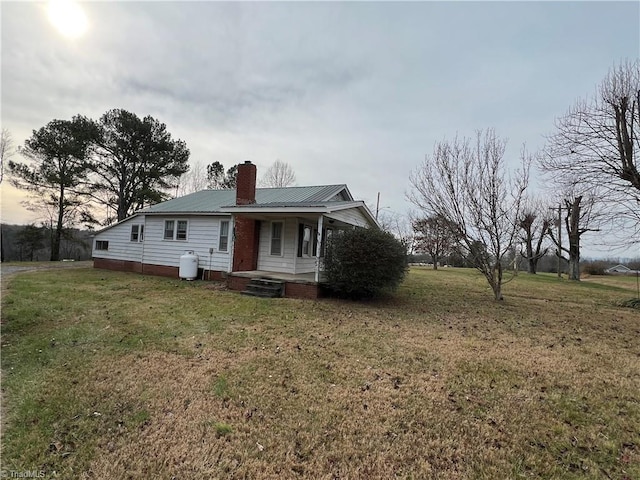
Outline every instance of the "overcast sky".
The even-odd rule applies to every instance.
[[[249,159],[258,165],[258,175],[278,158],[294,168],[299,185],[346,183],[355,197],[374,205],[378,191],[385,211],[404,213],[411,207],[405,200],[409,174],[432,149],[435,141],[459,135],[471,136],[475,129],[492,127],[509,141],[507,155],[515,165],[522,143],[535,152],[553,130],[554,118],[564,113],[578,98],[590,96],[614,62],[640,56],[640,2],[501,2],[339,3],[93,2],[81,4],[90,22],[86,34],[73,40],[62,36],[48,21],[46,3],[2,3],[1,7],[2,73],[2,127],[9,129],[17,145],[52,119],[68,119],[79,113],[96,119],[111,108],[124,108],[141,116],[150,115],[165,123],[174,137],[185,140],[191,152],[191,162],[233,164]],[[2,222],[25,223],[34,218],[19,204],[17,192],[2,182]]]

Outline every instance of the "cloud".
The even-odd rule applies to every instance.
[[[553,120],[578,98],[590,94],[612,64],[622,58],[638,56],[640,5],[636,2],[88,2],[83,5],[91,23],[86,36],[74,41],[61,37],[49,26],[42,3],[2,3],[2,120],[19,142],[54,118],[68,118],[79,113],[96,118],[110,108],[124,108],[142,116],[149,114],[166,123],[173,136],[187,141],[194,161],[231,163],[249,159],[266,169],[276,158],[291,163],[301,184],[347,182],[356,196],[374,199],[379,190],[395,211],[404,211],[408,173],[430,152],[435,141],[458,133],[469,136],[477,128],[495,127],[499,135],[509,138],[508,155],[516,160],[523,141],[534,151],[553,128]]]

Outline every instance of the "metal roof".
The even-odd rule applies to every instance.
[[[323,205],[330,201],[332,205],[339,202],[347,202],[353,199],[346,185],[336,185],[274,188],[256,188],[256,206],[308,206]],[[215,213],[222,212],[222,207],[234,206],[236,193],[235,189],[228,190],[204,190],[160,203],[139,211],[143,214],[164,213]],[[348,200],[331,200],[343,191]]]
[[[288,207],[309,208],[319,208],[338,207],[347,206],[356,207],[361,205],[361,202],[349,201],[328,201],[324,202],[280,202],[260,203],[244,205],[231,205],[223,207],[222,211],[226,212],[238,209],[244,209],[248,208],[255,209],[284,208]]]

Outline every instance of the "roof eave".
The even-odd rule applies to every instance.
[[[228,215],[228,213],[219,210],[217,211],[200,211],[191,210],[187,211],[160,211],[146,212],[145,215],[154,216],[180,215],[188,215],[211,216],[221,216]]]

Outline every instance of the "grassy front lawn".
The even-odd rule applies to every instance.
[[[573,284],[550,275],[520,276],[504,287],[505,302],[495,303],[486,282],[470,269],[412,270],[398,294],[383,301],[363,303],[329,300],[255,299],[215,288],[215,284],[191,282],[88,269],[28,273],[14,277],[2,301],[3,470],[56,472],[60,478],[126,479],[131,478],[488,478],[598,478],[640,479],[640,311],[616,306],[633,294],[628,289],[591,282]]]

